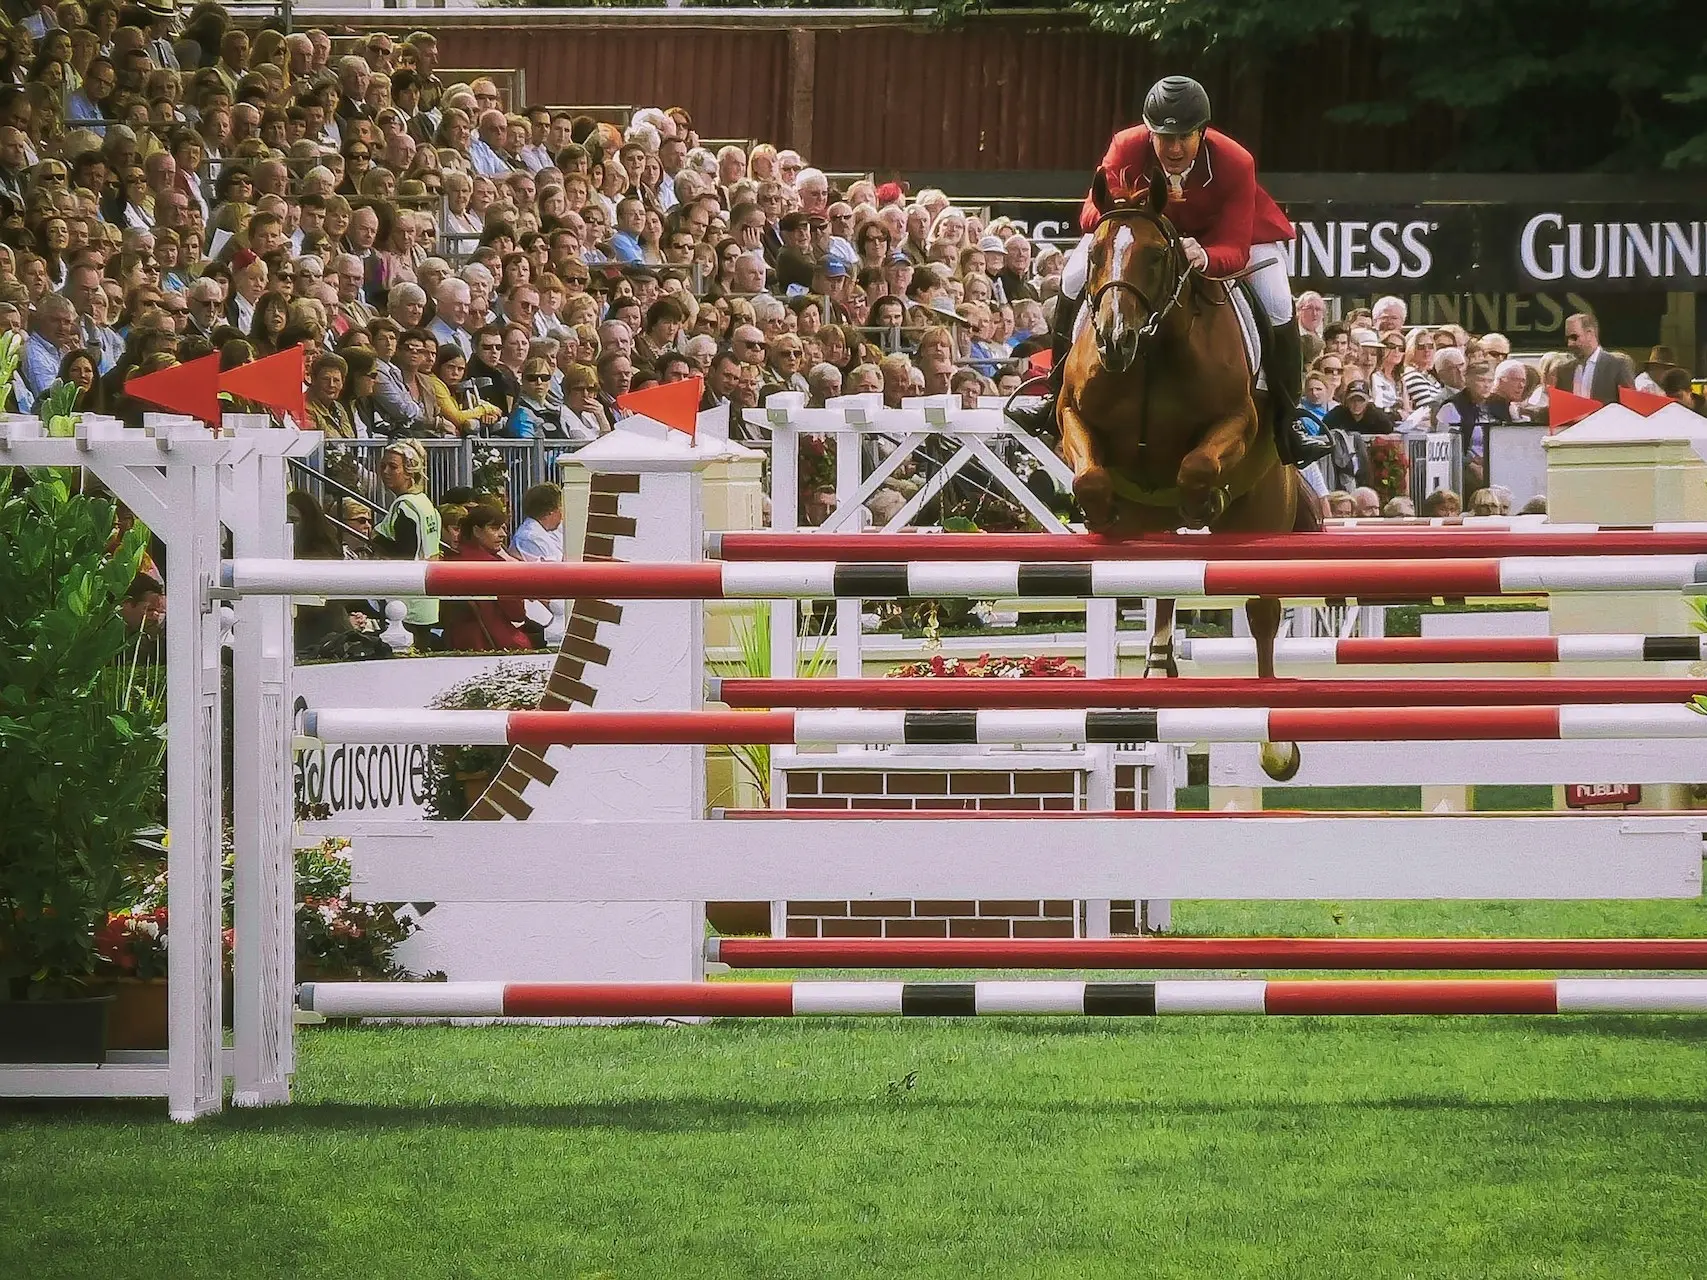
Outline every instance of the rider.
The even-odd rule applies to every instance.
[[[1156,166],[1169,184],[1168,216],[1181,235],[1181,246],[1191,266],[1211,277],[1228,277],[1245,271],[1271,326],[1270,357],[1266,365],[1277,449],[1285,461],[1302,467],[1325,455],[1331,447],[1325,437],[1311,434],[1297,420],[1302,381],[1301,337],[1293,309],[1284,243],[1294,238],[1293,226],[1257,180],[1253,156],[1226,134],[1208,127],[1212,112],[1206,90],[1192,78],[1173,76],[1162,79],[1147,92],[1142,124],[1119,132],[1112,141],[1081,212],[1082,237],[1063,270],[1052,331],[1053,361],[1046,398],[1038,408],[1012,412],[1020,424],[1036,430],[1052,431],[1067,356],[1071,348],[1086,287],[1093,234],[1108,201],[1129,199],[1141,194]]]

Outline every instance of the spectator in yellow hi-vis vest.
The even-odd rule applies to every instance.
[[[424,492],[427,464],[424,446],[412,439],[400,439],[388,446],[382,455],[379,474],[383,486],[397,498],[375,532],[375,539],[389,558],[423,560],[437,559],[440,549],[442,520],[438,511]],[[439,622],[439,602],[435,599],[409,600],[404,620],[420,649],[435,646],[433,633]]]

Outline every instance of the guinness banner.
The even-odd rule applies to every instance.
[[[1448,203],[1381,206],[1343,203],[1291,203],[1285,206],[1298,234],[1291,247],[1291,273],[1296,286],[1333,294],[1493,293],[1707,291],[1707,199],[1697,205],[1644,203],[1627,205],[1572,203],[1545,205]],[[1007,206],[996,200],[990,207],[993,214],[1006,213],[1028,226],[1034,238],[1072,238],[1077,230],[1077,204],[1026,201]]]

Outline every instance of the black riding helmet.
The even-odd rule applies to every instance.
[[[1147,93],[1143,108],[1143,120],[1154,134],[1168,136],[1185,135],[1206,127],[1211,120],[1211,104],[1205,89],[1196,80],[1182,76],[1169,76],[1158,81]]]

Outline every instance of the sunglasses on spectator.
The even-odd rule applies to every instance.
[[[347,153],[348,160],[365,160],[370,159],[370,152],[363,150],[353,150]]]
[[[526,382],[544,382],[548,383],[552,380],[549,374],[527,374],[523,376],[522,380]]]
[[[1343,371],[1343,366],[1339,365],[1330,365],[1324,364],[1320,366],[1322,372],[1330,374],[1336,374]]]

